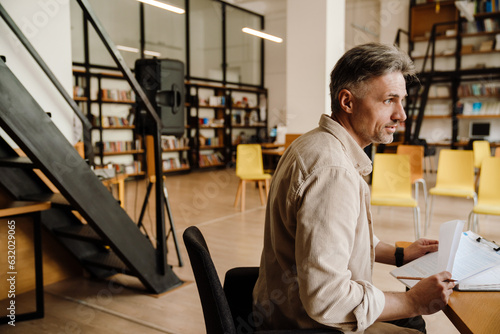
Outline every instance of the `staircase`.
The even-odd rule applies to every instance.
[[[103,278],[118,273],[136,276],[149,292],[158,294],[183,283],[166,263],[162,249],[156,250],[89,167],[2,60],[0,60],[0,126],[23,151],[27,157],[20,157],[4,139],[0,138],[0,184],[15,200],[42,201],[51,201],[52,208],[42,213],[42,225],[55,235],[58,239],[80,262],[89,273],[98,278]],[[39,178],[33,169],[39,169],[57,188],[61,193],[55,193]],[[77,211],[87,222],[82,222],[72,211]]]

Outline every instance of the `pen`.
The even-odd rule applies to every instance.
[[[416,277],[400,276],[396,276],[397,279],[402,279],[417,280],[421,280],[425,278],[426,277]],[[458,280],[452,279],[449,279],[445,280],[445,282],[455,282]]]

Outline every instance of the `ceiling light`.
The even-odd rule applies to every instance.
[[[263,32],[246,27],[245,27],[241,29],[243,30],[242,31],[249,34],[262,38],[278,43],[282,43],[283,41],[283,39],[279,37],[274,36]]]
[[[139,53],[139,49],[131,47],[119,45],[116,45],[117,49],[123,51],[137,53]]]
[[[162,54],[158,52],[145,50],[144,53],[146,55],[152,56],[155,57],[160,57],[161,55]]]
[[[159,1],[153,0],[137,0],[137,1],[154,6],[173,12],[179,14],[184,14],[185,12],[185,10],[175,6],[169,5]]]

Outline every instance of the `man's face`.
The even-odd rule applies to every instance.
[[[365,83],[364,92],[364,96],[358,97],[354,97],[353,110],[353,128],[357,142],[363,147],[367,146],[371,143],[378,143],[387,144],[393,142],[393,135],[396,130],[398,123],[402,122],[407,118],[402,104],[406,95],[406,88],[404,76],[399,72],[395,72],[374,78]]]

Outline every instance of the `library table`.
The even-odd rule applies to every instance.
[[[48,202],[14,201],[4,199],[0,199],[0,219],[2,224],[7,224],[9,220],[14,220],[14,218],[25,215],[32,215],[33,223],[34,260],[35,266],[35,283],[36,305],[36,311],[22,314],[15,314],[15,321],[29,320],[44,317],[43,274],[41,228],[41,216],[39,212],[50,209],[52,203]],[[9,277],[14,277],[14,282],[17,281],[17,272],[18,262],[23,261],[15,256],[15,264],[6,268],[1,268],[3,275],[4,273]],[[9,322],[10,318],[8,316],[0,317],[0,324]],[[18,248],[18,239],[14,239],[15,245]],[[7,248],[0,251],[3,254],[7,252]],[[12,230],[15,232],[15,222]],[[7,239],[6,242],[0,244],[7,245]],[[16,255],[19,253],[14,249]],[[1,296],[3,298],[7,296]]]
[[[500,333],[500,292],[481,292],[459,291],[455,291],[451,294],[449,302],[443,311],[458,330],[462,333]]]

